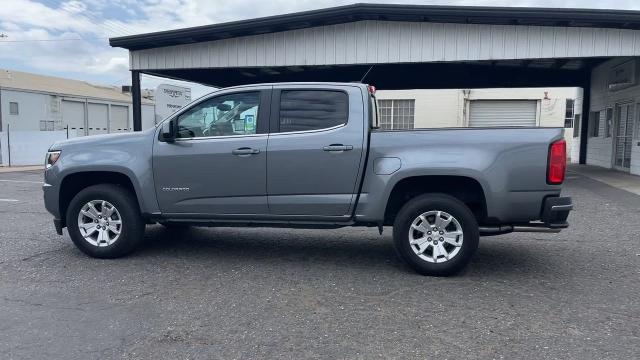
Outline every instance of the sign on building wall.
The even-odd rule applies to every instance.
[[[636,60],[631,60],[613,67],[611,70],[609,75],[608,88],[611,91],[615,91],[627,88],[636,85]]]
[[[159,122],[175,112],[191,101],[191,88],[182,87],[166,84],[162,84],[157,87],[155,94],[155,123]]]

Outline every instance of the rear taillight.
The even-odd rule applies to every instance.
[[[551,144],[549,148],[548,160],[547,179],[547,184],[560,184],[564,181],[566,168],[566,142],[563,138]]]

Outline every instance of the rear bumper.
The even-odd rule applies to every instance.
[[[542,212],[540,221],[526,223],[510,224],[487,226],[480,226],[480,236],[488,236],[505,234],[513,232],[547,232],[556,233],[569,226],[567,219],[569,214],[573,208],[571,197],[548,197],[543,200]]]
[[[541,218],[542,221],[547,228],[558,229],[567,228],[569,225],[567,221],[568,216],[573,207],[572,201],[570,197],[549,197],[544,200]]]

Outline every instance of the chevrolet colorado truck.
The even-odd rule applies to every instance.
[[[349,226],[393,227],[393,240],[399,257],[420,274],[445,275],[457,272],[470,262],[482,235],[496,235],[516,231],[557,231],[568,226],[566,219],[572,207],[571,198],[560,196],[567,160],[562,128],[449,128],[384,131],[371,85],[351,83],[281,83],[240,86],[218,90],[191,103],[153,128],[139,132],[74,138],[54,144],[46,154],[44,201],[59,235],[65,226],[73,242],[83,252],[96,258],[116,258],[133,251],[143,239],[146,224],[158,223],[170,227],[201,226],[261,226],[315,228],[333,228]]]

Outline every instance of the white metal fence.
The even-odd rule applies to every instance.
[[[53,143],[57,141],[68,139],[67,131],[14,131],[8,130],[0,133],[0,164],[4,166],[44,165],[44,157],[46,152]]]

